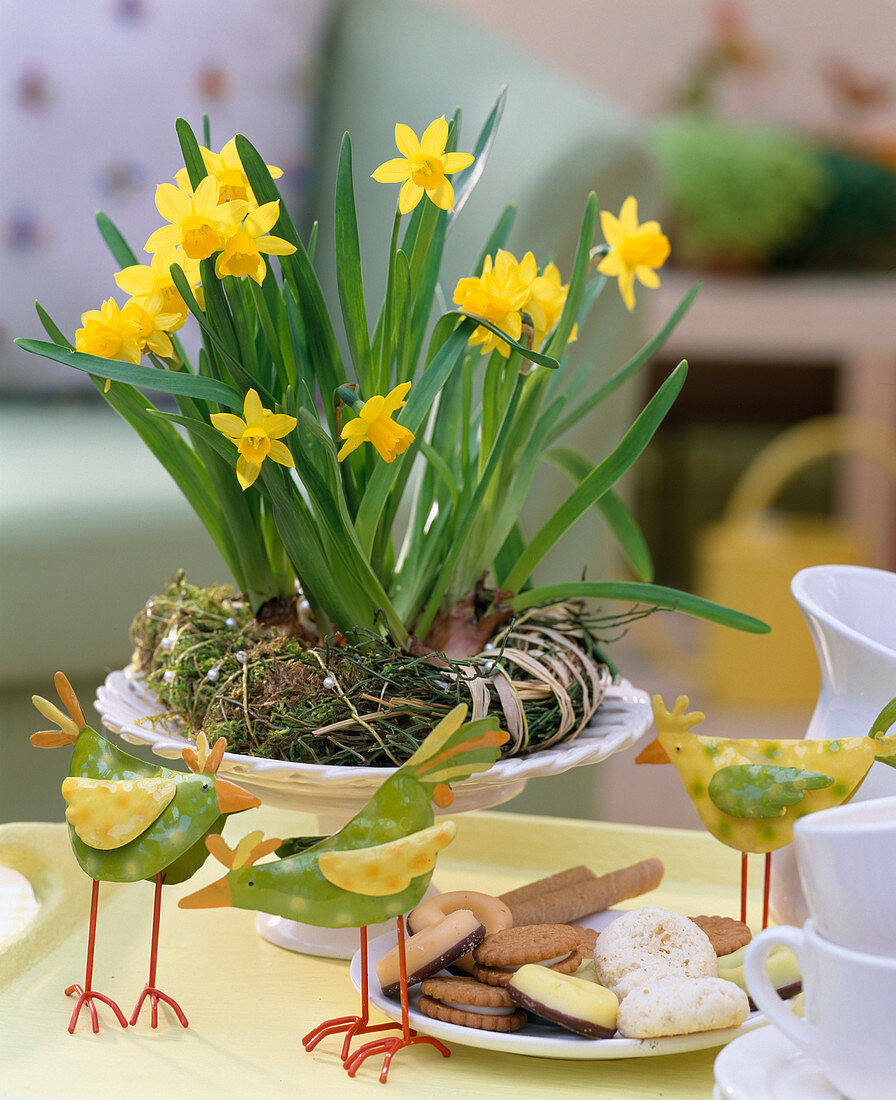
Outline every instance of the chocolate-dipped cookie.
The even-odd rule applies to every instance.
[[[514,1002],[524,1009],[551,1021],[572,1032],[590,1038],[609,1038],[614,1035],[619,1002],[613,993],[596,983],[567,974],[557,972],[536,964],[527,964],[519,968],[504,988]]]
[[[405,941],[405,952],[408,987],[413,986],[441,970],[482,942],[485,937],[485,927],[470,910],[456,910],[440,921],[425,928]],[[399,962],[399,951],[397,946],[381,957],[375,967],[383,992],[387,996],[393,996],[399,992],[400,985]]]

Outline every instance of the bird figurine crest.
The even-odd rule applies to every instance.
[[[651,699],[658,737],[637,756],[636,763],[673,763],[703,824],[716,839],[742,853],[741,920],[746,921],[746,853],[766,854],[762,926],[767,926],[770,853],[793,841],[793,822],[805,814],[845,803],[855,794],[876,759],[886,760],[896,747],[896,737],[882,736],[880,719],[871,735],[823,740],[790,739],[721,738],[695,735],[691,730],[704,721],[704,713],[688,710],[689,697],[681,695],[669,711],[658,694]]]
[[[434,1038],[414,1035],[408,1025],[407,974],[403,964],[404,914],[416,906],[427,890],[439,852],[454,838],[455,826],[451,820],[435,820],[433,804],[445,809],[454,798],[449,785],[492,767],[509,736],[488,717],[465,723],[466,707],[460,704],[439,722],[408,761],[385,780],[368,802],[342,829],[328,837],[300,838],[282,842],[251,833],[232,850],[219,835],[208,835],[206,847],[227,870],[223,878],[178,901],[183,908],[226,906],[269,913],[323,927],[359,927],[361,947],[361,1014],[325,1020],[302,1038],[308,1052],[329,1034],[344,1033],[341,1061],[351,1077],[364,1060],[374,1054],[385,1054],[380,1079],[385,1083],[392,1058],[398,1050],[416,1043],[430,1043],[448,1057],[449,1051]],[[402,1023],[369,1025],[367,925],[396,917],[402,973]],[[351,1042],[358,1035],[397,1028],[402,1034],[368,1042],[351,1052]],[[260,863],[275,850],[279,859]]]
[[[82,869],[93,880],[85,982],[67,987],[66,995],[78,994],[68,1030],[74,1032],[81,1009],[87,1005],[94,1034],[100,1029],[94,1001],[109,1005],[122,1027],[136,1023],[145,1000],[150,1002],[152,1028],[157,1027],[159,1001],[169,1005],[184,1028],[189,1023],[178,1003],[156,986],[156,978],[162,885],[187,881],[209,856],[204,839],[210,831],[220,832],[227,815],[258,806],[260,801],[235,784],[215,777],[226,749],[223,737],[210,749],[203,733],[197,734],[196,745],[185,748],[182,754],[189,771],[183,773],[145,762],[122,751],[88,725],[71,684],[63,673],[56,673],[55,686],[67,714],[50,701],[36,695],[31,699],[41,715],[60,728],[33,733],[31,743],[38,747],[74,746],[69,775],[61,784],[73,851]],[[132,882],[146,879],[155,882],[149,977],[128,1021],[112,998],[93,990],[92,977],[100,881]]]

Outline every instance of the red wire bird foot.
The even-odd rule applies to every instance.
[[[66,996],[70,996],[76,993],[78,997],[68,1028],[69,1033],[74,1033],[80,1011],[86,1005],[90,1014],[93,1034],[97,1034],[99,1030],[99,1023],[94,1001],[101,1001],[112,1009],[122,1027],[126,1028],[128,1023],[123,1013],[117,1004],[108,996],[89,989],[84,989],[80,984],[74,984],[65,990]]]
[[[324,1038],[330,1035],[345,1032],[345,1037],[340,1057],[344,1065],[350,1057],[349,1053],[352,1040],[359,1035],[395,1028],[401,1030],[401,1023],[386,1023],[371,1025],[366,1014],[347,1016],[324,1020],[302,1038],[302,1043],[306,1051],[310,1052]]]
[[[450,1051],[440,1041],[428,1036],[403,1036],[382,1038],[362,1045],[345,1064],[345,1069],[350,1077],[354,1076],[362,1063],[367,1057],[383,1052],[385,1056],[379,1078],[381,1083],[386,1083],[388,1073],[392,1059],[399,1050],[417,1043],[427,1043],[436,1047],[444,1057],[450,1057]]]
[[[131,1016],[130,1021],[131,1026],[135,1026],[145,1000],[149,998],[151,1010],[150,1023],[154,1030],[158,1025],[158,1004],[160,1000],[170,1006],[179,1021],[184,1028],[188,1027],[188,1020],[180,1007],[174,999],[154,986],[147,984],[140,996]]]

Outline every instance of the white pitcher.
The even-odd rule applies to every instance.
[[[851,565],[822,565],[803,569],[794,576],[790,589],[807,622],[819,662],[821,677],[819,697],[805,736],[820,739],[866,735],[883,707],[896,695],[896,572]],[[792,845],[773,853],[769,909],[776,922],[801,926],[809,917],[798,876]],[[856,800],[896,795],[896,769],[876,761],[856,796]]]

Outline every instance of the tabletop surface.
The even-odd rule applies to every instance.
[[[711,1100],[716,1049],[628,1060],[574,1061],[524,1057],[453,1044],[449,1060],[425,1045],[402,1051],[395,1058],[385,1087],[378,1080],[380,1058],[371,1058],[350,1081],[337,1059],[341,1039],[330,1038],[308,1055],[299,1038],[323,1018],[357,1011],[357,999],[345,961],[290,953],[256,934],[253,913],[231,909],[181,910],[175,901],[218,876],[211,859],[190,882],[164,889],[157,984],[179,1001],[191,1023],[185,1030],[162,1005],[158,1029],[150,1029],[147,1008],[135,1027],[123,1031],[100,1005],[101,1032],[94,1036],[85,1010],[73,1035],[66,1031],[74,1002],[64,996],[64,987],[83,979],[90,883],[72,857],[66,826],[53,824],[0,825],[0,864],[19,870],[31,883],[41,908],[29,925],[0,944],[0,1096],[81,1099],[125,1094],[113,1082],[121,1082],[130,1100],[152,1100],[167,1094],[183,1098],[319,1095],[358,1096],[440,1096],[539,1097],[585,1093],[594,1098]],[[457,838],[440,856],[433,882],[442,890],[467,888],[496,894],[581,862],[600,873],[655,855],[663,859],[667,870],[659,890],[625,905],[656,904],[684,912],[735,915],[739,900],[739,856],[702,832],[626,826],[489,812],[459,815]],[[93,987],[116,999],[128,1016],[146,980],[152,912],[152,884],[101,884]],[[279,837],[313,832],[314,819],[293,812],[263,808],[253,812],[251,827]],[[229,820],[225,834],[232,843],[251,829],[237,817]]]

